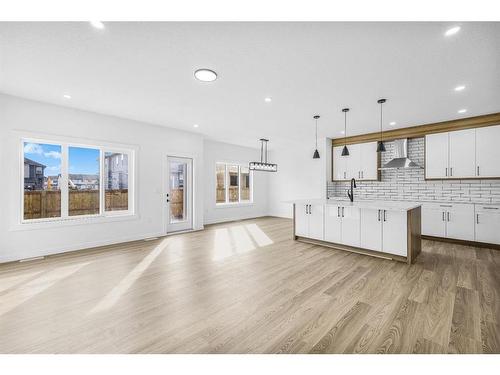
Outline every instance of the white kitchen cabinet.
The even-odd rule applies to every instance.
[[[500,177],[500,125],[495,126],[476,128],[476,176],[481,177]]]
[[[309,216],[308,212],[309,204],[295,204],[295,235],[300,236],[307,237],[309,234]]]
[[[334,180],[346,180],[347,178],[347,160],[348,156],[343,156],[341,155],[343,147],[344,146],[338,146],[333,148],[333,172]]]
[[[462,177],[467,178],[476,176],[476,149],[475,145],[476,141],[476,129],[467,129],[464,130],[449,132],[449,156],[448,177],[455,178]]]
[[[382,228],[382,251],[387,253],[404,256],[407,256],[407,212],[401,211],[383,210],[382,215],[382,219],[383,223]]]
[[[310,204],[309,207],[309,237],[315,239],[320,240],[324,240],[324,205],[318,205]]]
[[[475,220],[475,241],[493,244],[500,244],[500,206],[486,205],[476,205]]]
[[[377,143],[375,142],[347,145],[349,152],[349,156],[341,156],[343,146],[337,146],[333,148],[333,174],[334,180],[349,180],[354,177],[357,180],[376,180],[378,177],[378,155],[376,151]]]
[[[447,178],[448,176],[449,146],[448,148],[449,138],[448,133],[439,133],[435,134],[430,134],[425,136],[425,178]]]
[[[378,161],[379,155],[376,150],[377,150],[377,142],[370,142],[359,144],[360,156],[360,180],[378,180]]]
[[[445,215],[446,225],[446,237],[456,239],[474,241],[474,206],[467,204],[453,204],[447,210]]]
[[[341,211],[341,206],[337,205],[329,205],[331,204],[325,206],[325,229],[324,227],[325,235],[325,241],[336,243],[342,243],[342,229],[341,222],[342,224]]]
[[[349,246],[360,247],[360,209],[356,207],[343,206],[341,207],[342,223],[342,243]]]
[[[372,250],[378,251],[382,251],[382,218],[381,220],[382,213],[380,209],[369,209],[365,208],[360,210],[360,247]]]
[[[444,208],[435,207],[429,207],[424,204],[421,211],[422,217],[422,234],[424,235],[438,237],[446,237],[446,222],[445,220],[446,212]]]

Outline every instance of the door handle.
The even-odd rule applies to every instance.
[[[448,210],[447,215],[447,220],[449,223],[450,219],[450,213]]]
[[[364,171],[361,171],[361,178],[364,178]]]
[[[346,179],[346,172],[344,170],[344,179]]]
[[[480,170],[478,165],[477,167],[477,176],[481,175],[480,174]]]
[[[480,213],[476,214],[476,223],[479,224],[479,214]]]
[[[382,210],[378,210],[378,221],[380,221],[381,220],[380,215],[380,211]]]
[[[450,167],[450,176],[453,176],[453,169],[454,168]]]
[[[386,210],[384,210],[383,216],[383,220],[385,223],[386,219]]]
[[[344,207],[342,207],[342,217],[344,217]]]
[[[448,169],[446,166],[445,171],[445,175],[447,178],[448,174]]]
[[[312,205],[309,205],[309,214],[312,214]]]
[[[340,206],[338,206],[338,217],[340,217]]]
[[[306,203],[305,208],[305,213],[308,214],[308,206]]]
[[[443,210],[442,215],[442,221],[445,221],[445,213]]]

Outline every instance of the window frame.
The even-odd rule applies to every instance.
[[[253,176],[253,170],[249,170],[249,178],[250,200],[241,200],[241,190],[242,186],[241,181],[241,167],[248,167],[248,164],[242,163],[217,161],[215,164],[214,177],[215,175],[215,203],[216,207],[229,207],[250,205],[254,205]],[[229,191],[230,183],[229,166],[238,166],[238,174],[237,178],[238,184],[238,202],[229,202]],[[225,165],[224,174],[225,202],[217,202],[217,165]]]
[[[86,222],[96,219],[100,221],[111,218],[126,217],[131,217],[136,215],[135,209],[136,195],[137,191],[136,182],[137,181],[135,168],[137,147],[129,145],[112,144],[95,141],[82,141],[77,139],[53,136],[49,137],[27,136],[21,136],[19,139],[20,155],[19,182],[20,180],[20,218],[19,223],[23,228],[33,224],[50,223],[54,224]],[[61,216],[57,217],[30,219],[24,219],[24,143],[33,143],[61,146],[61,184],[60,188],[61,196]],[[99,213],[95,214],[77,215],[69,216],[69,190],[68,186],[69,170],[69,147],[74,147],[95,149],[99,151]],[[105,211],[104,160],[104,156],[106,152],[119,152],[128,156],[128,209],[117,211]]]

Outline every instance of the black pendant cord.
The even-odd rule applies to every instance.
[[[317,128],[318,130],[317,125],[317,117],[315,120],[315,129],[316,127],[315,136],[315,147],[317,150]]]
[[[345,123],[344,136],[345,144],[344,144],[346,147],[346,140],[347,136],[346,127],[346,123],[347,111],[344,111],[345,117]]]

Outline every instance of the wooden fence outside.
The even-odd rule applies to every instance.
[[[61,217],[61,196],[60,191],[24,191],[24,219],[31,219]],[[69,216],[95,214],[99,213],[99,190],[69,190]],[[107,190],[105,193],[105,211],[128,210],[128,189],[121,190]]]
[[[234,202],[238,202],[238,186],[234,187],[229,187],[229,195],[228,200],[229,198],[229,203]],[[225,189],[223,188],[216,188],[216,202],[219,203],[224,203],[225,201]],[[241,191],[241,200],[244,201],[249,201],[250,199],[250,189],[248,188],[242,188]]]

